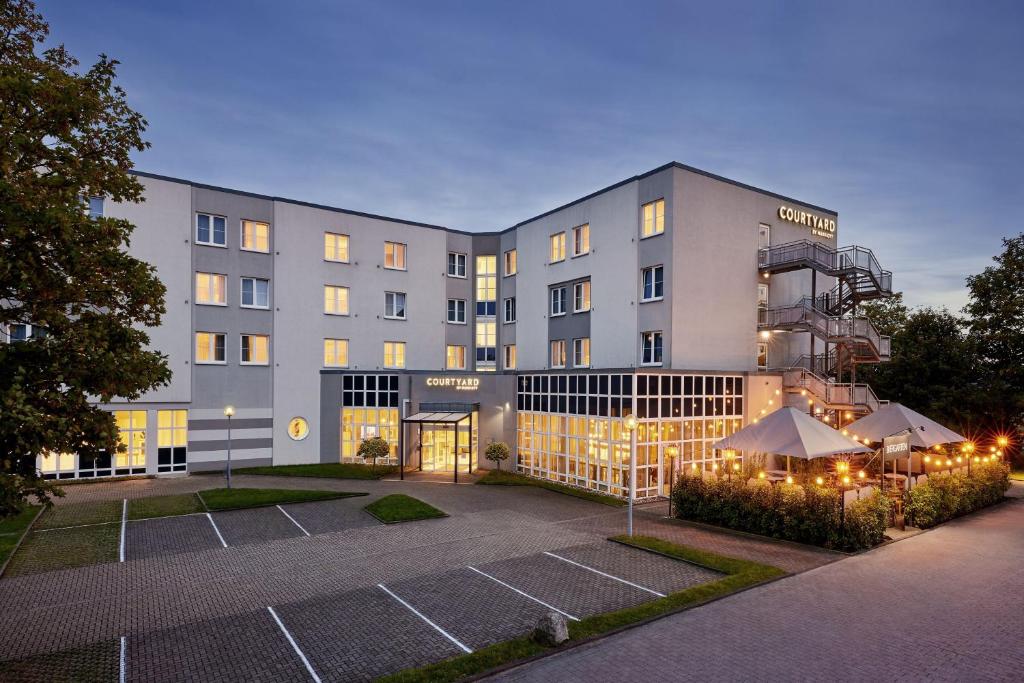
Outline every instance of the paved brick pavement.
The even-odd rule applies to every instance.
[[[205,513],[134,521],[127,522],[125,545],[126,559],[131,560],[221,548],[222,545]]]
[[[685,612],[510,671],[495,678],[520,681],[671,680],[684,676],[697,680],[844,680],[950,680],[1020,681],[1024,673],[1024,604],[1020,599],[1024,562],[1024,501],[1012,501],[950,523],[926,533]]]

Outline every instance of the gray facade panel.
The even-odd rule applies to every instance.
[[[230,443],[232,451],[239,451],[253,449],[259,449],[272,448],[273,444],[273,438],[258,438],[254,439],[232,439]],[[228,440],[197,441],[188,441],[188,450],[191,452],[220,451],[226,451],[228,447]]]
[[[273,428],[273,418],[234,418],[230,421],[226,419],[189,419],[187,428],[191,431],[226,430],[229,426],[233,429]]]

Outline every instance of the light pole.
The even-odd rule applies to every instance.
[[[635,495],[636,465],[636,452],[637,444],[636,431],[638,424],[636,417],[632,413],[625,418],[624,423],[626,428],[630,433],[630,460],[629,471],[628,504],[627,531],[628,536],[633,537],[633,503]]]
[[[229,404],[225,406],[223,413],[226,417],[228,422],[227,433],[227,468],[226,472],[227,488],[231,489],[231,418],[235,415],[235,410],[234,406]]]

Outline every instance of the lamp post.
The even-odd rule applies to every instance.
[[[674,446],[668,446],[665,450],[666,455],[669,457],[669,494],[668,498],[669,502],[668,507],[668,516],[672,517],[672,498],[674,483],[674,465],[678,452],[678,447]]]
[[[628,498],[627,533],[631,538],[633,535],[633,503],[635,495],[636,463],[636,452],[637,444],[636,431],[638,424],[637,418],[632,413],[624,419],[624,425],[630,433],[630,454],[629,475]]]
[[[231,489],[231,418],[235,415],[235,410],[234,406],[229,404],[225,406],[223,413],[226,417],[228,422],[227,433],[227,467],[226,474],[227,488]]]

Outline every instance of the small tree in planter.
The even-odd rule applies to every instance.
[[[500,441],[489,444],[484,453],[486,459],[496,462],[499,472],[501,469],[501,462],[510,457],[510,447],[505,443]]]
[[[360,443],[357,454],[365,460],[372,459],[372,466],[375,471],[376,461],[379,458],[386,458],[390,456],[390,447],[387,441],[381,437],[375,436],[364,440]]]

